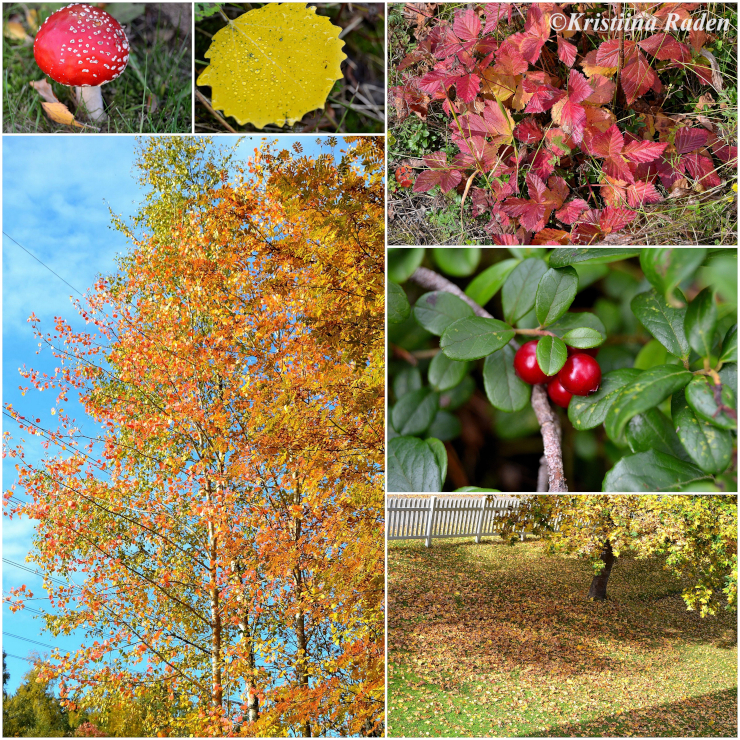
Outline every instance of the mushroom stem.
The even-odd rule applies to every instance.
[[[86,86],[82,87],[75,87],[75,94],[78,105],[82,104],[86,111],[89,119],[95,122],[103,122],[106,118],[101,90],[101,86]]]

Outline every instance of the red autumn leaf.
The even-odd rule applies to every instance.
[[[452,164],[462,169],[477,169],[487,173],[497,169],[497,175],[500,168],[496,166],[500,164],[498,154],[500,146],[490,142],[481,136],[474,136],[457,143],[461,151],[455,157]],[[502,168],[508,171],[511,168]]]
[[[546,228],[536,233],[532,239],[532,245],[566,245],[570,243],[570,234],[565,231],[552,228]]]
[[[591,244],[601,241],[604,236],[621,230],[635,219],[637,213],[628,209],[608,206],[602,211],[595,209],[590,209],[583,214],[571,232],[571,241],[575,244]]]
[[[647,59],[642,53],[638,52],[633,61],[625,66],[621,73],[620,80],[627,99],[628,103],[632,103],[639,97],[645,94],[651,87],[657,94],[662,90],[662,86],[658,77]]]
[[[624,181],[607,177],[607,182],[600,186],[602,196],[607,204],[616,207],[626,202],[631,208],[638,208],[645,204],[655,203],[664,199],[652,183],[638,179],[633,183],[628,183]]]
[[[616,125],[612,125],[605,133],[598,132],[589,135],[584,143],[587,151],[594,156],[604,158],[604,172],[610,177],[632,183],[634,182],[634,173],[629,163],[636,164],[650,162],[658,158],[666,148],[668,144],[645,141],[630,141],[625,145],[624,137]]]
[[[552,119],[570,135],[577,144],[582,141],[586,120],[585,109],[579,104],[590,96],[593,91],[586,77],[572,69],[569,74],[568,89],[567,94],[556,103],[552,110]]]
[[[714,153],[722,162],[727,163],[737,160],[737,146],[730,146],[720,140],[716,140],[712,145],[712,150]]]
[[[542,140],[543,136],[542,130],[536,120],[532,117],[528,117],[521,121],[514,130],[514,136],[520,141],[524,143],[536,143]]]
[[[525,73],[528,68],[528,64],[512,41],[513,37],[509,37],[501,46],[496,53],[496,62],[494,66],[495,72],[507,76],[514,76]]]
[[[490,137],[494,143],[509,144],[513,141],[513,132],[515,125],[510,113],[497,101],[486,100],[482,116],[474,113],[468,113],[458,117],[456,125],[457,131],[453,132],[452,137],[454,141],[473,136]]]
[[[544,180],[554,172],[555,165],[557,161],[557,157],[550,151],[544,148],[540,148],[536,152],[530,164],[531,171],[535,173],[539,177]]]
[[[605,235],[619,231],[623,229],[634,220],[637,214],[633,211],[623,208],[615,208],[607,206],[602,212],[599,218],[599,224],[602,230]]]
[[[404,188],[410,187],[413,183],[412,177],[412,173],[409,167],[403,166],[396,169],[395,174],[396,181]]]
[[[452,166],[447,164],[447,154],[443,151],[424,156],[424,163],[430,168],[421,173],[417,178],[414,188],[414,192],[425,192],[430,190],[436,185],[440,185],[442,192],[448,192],[460,183],[462,176],[461,172]]]
[[[456,79],[455,84],[457,95],[463,102],[468,103],[472,102],[479,92],[481,80],[479,76],[474,74],[466,74]]]
[[[549,110],[562,97],[564,93],[550,85],[537,82],[531,79],[527,79],[522,82],[523,90],[531,95],[524,111],[526,113],[541,113]]]
[[[572,67],[575,62],[577,54],[577,47],[573,44],[567,41],[559,35],[557,36],[558,54],[558,58],[569,67]]]
[[[569,155],[573,143],[566,133],[560,128],[549,128],[545,135],[546,143],[549,150],[559,157]]]
[[[542,179],[535,174],[530,174],[526,177],[530,199],[516,198],[508,198],[503,205],[503,209],[508,215],[519,218],[520,223],[529,231],[538,231],[543,229],[551,214],[554,210],[562,205],[562,199],[555,193],[548,189]]]
[[[684,62],[691,58],[691,53],[688,47],[667,33],[657,33],[647,38],[637,42],[639,47],[659,60],[672,60]]]
[[[619,61],[619,54],[620,42],[616,39],[608,40],[602,43],[597,50],[595,59],[597,64],[609,68],[617,68]],[[635,42],[625,39],[624,44],[624,62],[625,66],[631,61],[636,51],[637,47]]]
[[[701,184],[705,188],[715,187],[721,185],[721,180],[717,174],[711,158],[695,153],[690,153],[681,158],[692,178]]]
[[[566,203],[564,207],[557,211],[555,217],[563,223],[570,225],[577,221],[583,211],[589,208],[588,204],[584,199],[577,198]]]
[[[509,23],[511,23],[513,5],[510,3],[487,3],[483,6],[486,18],[486,23],[483,31],[485,35],[493,32],[502,18],[507,15]]]
[[[674,143],[677,154],[685,154],[689,152],[694,151],[706,145],[709,132],[705,129],[685,127],[677,130],[675,134]]]
[[[480,19],[476,12],[471,9],[456,12],[453,24],[453,31],[458,38],[464,41],[469,41],[476,40],[480,34],[481,30],[481,24]]]
[[[516,239],[515,235],[507,234],[503,234],[499,235],[494,235],[492,239],[493,243],[499,245],[503,246],[508,245],[519,245],[520,241]]]
[[[616,85],[613,81],[600,74],[594,74],[589,78],[589,83],[593,91],[591,95],[584,101],[594,105],[601,105],[612,101]]]

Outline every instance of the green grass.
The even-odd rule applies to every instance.
[[[389,549],[389,641],[388,730],[392,736],[511,736],[710,736],[735,737],[737,728],[737,675],[736,614],[727,612],[703,619],[686,609],[680,594],[683,585],[662,569],[662,562],[624,557],[617,560],[609,585],[610,599],[602,604],[585,599],[592,573],[587,563],[577,559],[545,555],[543,543],[533,540],[511,547],[493,539],[477,546],[470,540],[450,540],[427,549],[420,543],[394,543]]]
[[[374,6],[325,3],[317,6],[316,14],[329,17],[335,25],[352,29],[342,39],[345,43],[343,51],[349,58],[340,65],[345,78],[337,81],[329,94],[325,107],[307,114],[292,126],[281,127],[269,125],[260,130],[251,124],[241,125],[232,117],[223,117],[222,112],[214,110],[210,105],[211,86],[197,86],[195,113],[195,131],[204,133],[219,132],[253,132],[257,131],[281,133],[301,132],[336,133],[384,133],[385,98],[384,85],[384,19],[382,6]],[[207,68],[208,62],[205,56],[214,34],[227,24],[221,15],[217,13],[206,17],[196,16],[195,35],[195,79]],[[264,3],[231,4],[224,2],[221,6],[224,13],[233,19],[252,9],[261,7]]]
[[[53,122],[44,113],[38,93],[29,86],[29,82],[47,79],[34,61],[32,41],[38,26],[52,13],[65,5],[61,3],[23,4],[4,5],[3,15],[5,24],[12,20],[23,28],[28,36],[25,40],[5,37],[3,51],[3,100],[4,108],[3,131],[14,133],[89,132],[116,133],[183,133],[191,131],[192,88],[190,20],[185,17],[179,24],[157,5],[109,4],[107,8],[124,26],[131,48],[129,63],[122,76],[101,88],[108,118],[105,122],[79,128]],[[72,88],[52,82],[52,88],[59,101],[65,104],[81,123],[87,123],[82,112],[77,112]],[[35,17],[26,10],[37,11]]]

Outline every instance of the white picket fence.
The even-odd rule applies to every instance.
[[[495,535],[501,528],[500,520],[503,515],[519,507],[519,500],[511,497],[490,495],[486,496],[431,496],[419,497],[388,495],[386,503],[386,528],[388,540],[424,539],[427,547],[431,546],[433,538],[476,536],[476,543],[480,543],[482,537]]]

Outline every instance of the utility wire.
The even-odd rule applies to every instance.
[[[54,646],[49,645],[32,639],[17,635],[7,632],[3,632],[3,636],[11,637],[17,639],[21,640],[54,650]]]
[[[84,294],[48,266],[27,249],[24,247],[6,232],[2,231],[3,235],[9,239],[46,269],[57,277],[69,287],[73,289],[78,294],[84,298]]]

